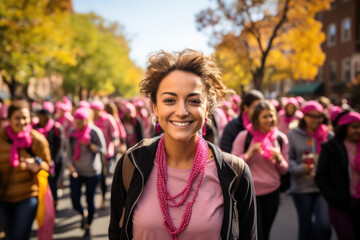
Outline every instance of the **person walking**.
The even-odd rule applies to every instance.
[[[0,220],[7,239],[14,240],[22,240],[30,238],[31,228],[37,212],[39,187],[37,177],[38,172],[41,170],[49,171],[51,158],[50,154],[49,145],[45,137],[40,133],[32,128],[30,122],[30,110],[29,103],[25,100],[18,100],[10,105],[8,109],[9,126],[5,127],[0,127],[0,205]]]
[[[346,112],[340,114],[335,131],[335,137],[324,144],[322,146],[317,170],[315,180],[321,192],[324,196],[329,206],[329,213],[330,219],[339,240],[345,240],[360,239],[360,174],[360,114],[356,112]]]
[[[84,239],[91,239],[90,227],[94,217],[95,209],[94,199],[96,191],[96,188],[101,178],[102,167],[101,156],[106,153],[106,146],[104,136],[99,128],[89,123],[90,115],[90,108],[78,108],[74,113],[74,119],[75,128],[71,129],[69,133],[69,138],[67,142],[67,167],[70,172],[70,182],[71,198],[74,209],[80,213],[82,217],[81,228],[85,228]],[[84,183],[86,187],[86,193],[87,209],[82,206],[80,201],[81,195],[81,188]]]
[[[327,125],[323,124],[324,116],[322,105],[315,101],[308,101],[301,109],[304,116],[300,121],[298,127],[293,129],[288,132],[289,146],[289,156],[291,183],[290,190],[297,212],[299,228],[298,229],[298,240],[319,239],[330,239],[331,235],[331,225],[329,219],[327,208],[327,204],[314,180],[318,157],[321,151],[321,144],[327,141],[331,136],[328,131]]]
[[[281,176],[287,173],[289,167],[288,162],[288,140],[285,134],[284,134],[277,129],[277,113],[275,107],[267,100],[262,100],[256,105],[252,114],[251,125],[248,130],[241,131],[234,141],[231,153],[242,158],[248,163],[254,182],[256,196],[258,235],[259,239],[269,240],[270,231],[278,210],[280,198],[280,192],[279,188],[281,184]]]
[[[109,235],[110,239],[257,239],[254,189],[250,172],[243,160],[229,154],[224,154],[214,145],[205,141],[198,133],[214,109],[216,102],[223,99],[227,91],[221,80],[221,74],[213,59],[206,57],[203,53],[188,49],[181,52],[171,53],[161,51],[150,56],[145,78],[140,82],[140,91],[151,99],[155,116],[157,120],[157,129],[162,128],[165,133],[157,138],[145,140],[134,146],[119,161],[114,174],[112,189]]]

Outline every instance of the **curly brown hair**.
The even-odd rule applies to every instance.
[[[201,78],[206,88],[207,98],[209,106],[209,113],[212,114],[217,102],[223,100],[226,94],[233,93],[233,91],[226,88],[226,87],[222,81],[222,75],[217,65],[212,57],[206,56],[201,52],[190,49],[186,49],[182,51],[169,53],[162,50],[151,54],[148,59],[148,65],[145,73],[145,77],[139,84],[140,92],[151,99],[152,103],[156,105],[156,95],[161,81],[170,73],[176,70],[193,73]]]

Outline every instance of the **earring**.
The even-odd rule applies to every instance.
[[[158,121],[156,121],[156,123],[155,130],[157,134],[160,134],[161,133],[161,129],[160,125]]]
[[[206,134],[206,127],[207,119],[205,119],[205,122],[202,129],[202,135],[205,136]]]

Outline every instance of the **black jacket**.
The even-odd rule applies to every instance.
[[[231,153],[232,149],[232,146],[235,139],[239,133],[240,132],[245,129],[243,125],[242,116],[242,114],[241,113],[238,117],[232,120],[225,126],[222,137],[220,141],[220,149],[225,152]]]
[[[335,138],[333,138],[327,142],[322,145],[316,174],[315,181],[321,192],[329,204],[337,208],[345,211],[349,211],[350,195],[350,190],[349,169],[347,151],[343,142]]]
[[[121,158],[116,167],[113,179],[111,194],[111,213],[109,229],[109,239],[132,239],[132,219],[135,207],[142,193],[145,183],[149,176],[153,166],[158,143],[158,140],[151,144],[130,150],[128,155],[135,168],[130,185],[129,189],[126,193],[122,178],[122,169],[124,156]],[[257,239],[255,192],[250,171],[246,163],[237,191],[235,191],[235,200],[231,195],[233,184],[236,178],[236,173],[223,158],[218,148],[209,143],[210,148],[213,150],[218,170],[218,174],[223,194],[224,202],[224,217],[221,232],[222,239],[230,239],[231,223],[233,207],[238,207],[240,239]],[[124,219],[123,228],[120,228],[120,220],[123,213]]]

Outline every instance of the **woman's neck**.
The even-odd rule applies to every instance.
[[[312,134],[316,131],[308,127],[306,127],[305,130],[308,134]]]
[[[181,169],[188,169],[192,167],[194,158],[195,156],[197,145],[197,138],[194,137],[187,141],[183,142],[170,139],[165,136],[165,144],[167,165],[174,168]]]

